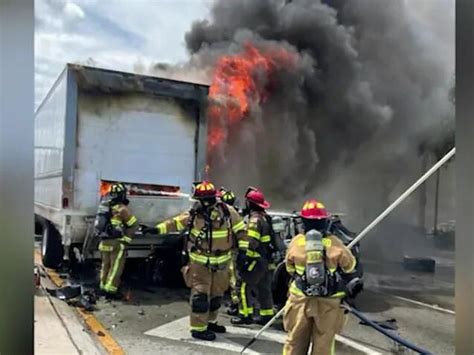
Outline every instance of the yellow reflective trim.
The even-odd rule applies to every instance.
[[[332,298],[341,298],[345,296],[347,294],[343,291],[339,291],[341,292],[338,292],[330,296]]]
[[[116,218],[111,218],[111,220],[110,221],[112,225],[117,226],[121,225],[122,223],[122,221],[120,219]]]
[[[271,241],[271,236],[269,235],[265,235],[261,237],[261,242],[266,243]]]
[[[357,259],[356,261],[355,257],[353,263],[349,269],[345,270],[344,269],[342,270],[346,273],[350,273],[353,272],[356,267],[357,263]]]
[[[246,295],[246,291],[247,285],[244,281],[240,287],[240,291],[241,301],[239,309],[239,313],[245,317],[249,316],[253,314],[253,307],[249,307],[248,302]]]
[[[307,254],[306,258],[308,263],[313,263],[318,262],[322,260],[322,256],[321,252],[317,251],[308,251]]]
[[[114,250],[113,246],[104,245],[101,243],[100,242],[98,250],[101,251],[106,252],[110,252]]]
[[[219,239],[228,237],[229,233],[228,230],[220,230],[216,231],[213,231],[212,236],[213,239]],[[200,235],[201,234],[201,230],[194,228],[191,229],[191,234],[196,237]]]
[[[211,256],[209,257],[204,255],[200,255],[193,252],[189,254],[190,259],[195,262],[203,264],[207,264],[209,261],[209,264],[218,265],[226,263],[230,261],[231,260],[231,256],[230,251],[228,254],[217,257],[215,256]]]
[[[200,255],[195,253],[190,253],[189,255],[191,260],[194,261],[203,263],[207,263],[208,258],[205,256]]]
[[[115,287],[112,284],[113,281],[118,271],[119,266],[122,258],[124,255],[125,248],[123,244],[120,244],[120,250],[114,262],[111,274],[110,274],[106,284],[105,287],[108,289]]]
[[[258,252],[254,251],[253,251],[249,249],[249,250],[246,251],[246,255],[253,258],[257,258],[261,256],[260,255]]]
[[[302,247],[306,245],[306,241],[304,237],[299,237],[296,242],[296,245],[300,247]]]
[[[251,261],[253,262],[249,265],[248,270],[248,271],[252,271],[255,267],[257,263],[257,261]]]
[[[232,226],[232,229],[234,233],[236,233],[244,229],[245,229],[245,222],[243,221],[241,221]]]
[[[241,240],[239,240],[238,243],[238,247],[244,249],[245,249],[249,248],[250,244],[249,241]]]
[[[253,314],[253,307],[249,307],[245,310],[247,311],[241,310],[239,310],[239,314],[243,315],[244,317],[249,316]]]
[[[156,226],[156,227],[160,235],[161,234],[166,234],[167,232],[167,227],[166,223],[161,223]]]
[[[330,268],[328,267],[329,272],[333,273],[338,269],[336,268]]]
[[[287,272],[292,273],[294,273],[296,270],[294,266],[289,264],[286,264],[286,268]]]
[[[138,221],[136,217],[134,216],[132,216],[126,223],[127,226],[130,227],[132,226]]]
[[[207,330],[207,325],[203,325],[201,326],[190,326],[190,330],[199,331],[203,331]]]
[[[303,265],[295,265],[296,273],[302,275],[305,273],[305,266]]]
[[[118,289],[118,288],[112,285],[108,284],[109,285],[105,285],[104,288],[105,291],[113,293],[117,291]]]
[[[174,218],[173,220],[175,221],[176,227],[178,231],[185,229],[185,226],[184,225],[179,218]]]
[[[133,239],[127,236],[122,236],[124,237],[120,238],[120,240],[126,242],[126,243],[130,243],[132,240]]]
[[[215,239],[219,239],[228,237],[229,233],[227,230],[223,230],[221,231],[214,231],[212,234],[212,238]]]
[[[258,240],[260,240],[260,238],[261,234],[257,231],[249,229],[247,233],[248,233],[248,236],[254,238]]]
[[[323,238],[322,241],[323,246],[327,248],[331,247],[332,243],[331,239],[329,238]]]
[[[274,314],[274,310],[272,309],[260,309],[259,312],[260,315],[263,316],[273,316]]]
[[[289,292],[295,295],[301,296],[305,296],[303,292],[298,288],[296,286],[294,280],[291,284]]]

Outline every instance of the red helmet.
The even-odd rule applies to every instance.
[[[307,200],[303,206],[303,207],[300,212],[300,216],[307,219],[326,219],[330,217],[330,216],[325,207],[322,203],[316,200],[312,199],[311,200]]]
[[[251,202],[260,207],[266,209],[270,207],[272,205],[267,201],[265,199],[263,193],[259,190],[255,188],[249,187],[245,196],[246,200],[250,202]]]
[[[208,181],[202,181],[202,182],[195,184],[192,197],[196,199],[200,199],[215,198],[217,197],[217,190],[216,190],[214,185]]]

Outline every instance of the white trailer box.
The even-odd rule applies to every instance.
[[[149,225],[174,215],[189,207],[190,203],[188,195],[193,182],[202,178],[205,165],[207,134],[205,111],[208,89],[206,85],[183,82],[102,69],[68,64],[36,112],[35,123],[35,207],[36,233],[42,235],[42,251],[44,262],[52,267],[58,265],[63,259],[71,256],[72,246],[77,248],[85,259],[96,256],[94,244],[89,241],[92,223],[99,202],[101,181],[121,181],[138,191],[146,184],[153,184],[154,195],[138,194],[130,196],[130,207],[141,223]],[[159,238],[137,236],[130,247],[129,257],[146,257]],[[162,194],[158,191],[176,191],[176,195]]]

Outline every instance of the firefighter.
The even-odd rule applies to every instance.
[[[340,285],[338,274],[350,275],[356,269],[356,259],[340,240],[333,235],[326,233],[330,216],[323,204],[315,200],[308,200],[304,205],[300,213],[304,228],[304,234],[298,234],[292,240],[288,248],[285,261],[287,270],[293,278],[290,287],[284,318],[284,327],[288,334],[282,354],[291,355],[298,355],[307,354],[311,343],[313,355],[325,355],[334,353],[335,334],[341,331],[345,321],[344,311],[340,307],[342,298],[346,297],[346,292]]]
[[[264,324],[273,317],[274,314],[271,287],[273,270],[270,266],[273,261],[273,251],[271,221],[264,210],[270,207],[270,203],[266,201],[262,192],[255,188],[249,187],[245,196],[245,201],[246,205],[245,212],[249,217],[247,228],[248,240],[239,240],[239,253],[237,257],[237,267],[239,274],[239,293],[240,297],[239,314],[237,317],[231,319],[231,323],[236,324],[250,324],[254,322],[253,316],[254,314],[255,298],[257,299],[260,307],[255,322],[259,324]]]
[[[128,207],[127,191],[125,185],[121,183],[114,183],[111,187],[109,192],[102,198],[97,216],[95,225],[97,234],[101,240],[98,248],[101,254],[102,262],[100,276],[100,288],[105,294],[107,298],[121,298],[119,288],[127,254],[127,248],[138,226],[138,222],[136,217],[132,215]]]
[[[235,246],[237,240],[246,239],[245,224],[238,212],[231,206],[225,204],[217,199],[218,194],[213,184],[207,181],[203,181],[194,185],[193,197],[196,201],[191,210],[158,224],[156,230],[158,234],[165,234],[171,232],[188,230],[184,241],[186,254],[188,258],[187,264],[182,269],[184,279],[191,292],[190,302],[191,306],[190,327],[192,338],[211,341],[216,339],[215,333],[224,333],[226,330],[224,326],[217,324],[217,316],[224,293],[229,287],[229,266],[232,256],[232,250]]]
[[[219,191],[219,195],[221,200],[225,203],[231,206],[235,209],[238,210],[238,208],[235,194],[230,190],[227,189],[223,187],[221,187]]]
[[[227,310],[227,313],[234,316],[238,314],[238,310],[239,300],[237,282],[237,276],[235,263],[237,254],[234,250],[232,254],[232,259],[229,265],[229,279],[230,283],[229,290],[231,300]],[[228,205],[233,207],[238,211],[236,196],[232,191],[225,188],[221,187],[219,191],[219,196],[222,201]]]

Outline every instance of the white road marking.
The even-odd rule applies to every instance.
[[[242,342],[242,336],[250,340],[259,330],[242,327],[226,326],[227,332],[225,335],[217,334],[217,340],[210,342],[197,340],[191,337],[189,330],[189,317],[184,317],[150,330],[143,334],[153,336],[205,346],[239,352],[243,349],[243,345],[238,341]],[[361,352],[371,355],[380,355],[382,354],[352,340],[336,334],[336,341]],[[284,344],[286,336],[285,332],[273,330],[268,330],[258,338],[260,339]],[[247,348],[244,354],[259,354],[259,353]]]
[[[366,354],[373,355],[382,355],[382,353],[376,351],[364,345],[352,340],[339,335],[336,335],[336,341],[340,342],[349,347],[351,347],[362,352]]]
[[[414,304],[424,307],[428,308],[442,312],[450,314],[455,315],[455,311],[454,311],[440,307],[436,305],[432,305],[421,302],[400,296],[386,294],[396,299],[400,300]]]

